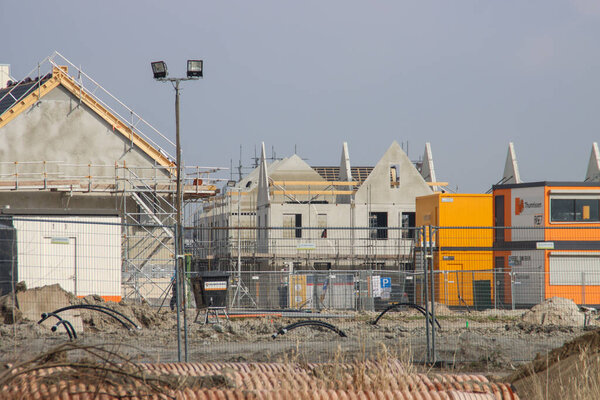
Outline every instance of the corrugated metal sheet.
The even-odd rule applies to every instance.
[[[218,363],[173,363],[128,365],[125,370],[143,375],[145,380],[104,379],[107,373],[100,368],[96,371],[66,367],[58,367],[30,371],[14,379],[0,389],[0,399],[48,399],[57,400],[80,399],[158,399],[164,398],[187,399],[243,399],[247,398],[266,399],[404,399],[491,400],[518,399],[509,386],[490,382],[481,375],[421,374],[405,374],[401,365],[396,362],[384,363],[342,364]],[[222,377],[220,384],[206,385],[193,381],[193,377]],[[177,386],[164,384],[166,378],[175,379],[180,376]],[[143,382],[153,382],[153,388]],[[96,374],[96,379],[89,374]]]

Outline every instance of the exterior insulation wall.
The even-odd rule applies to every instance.
[[[146,175],[151,178],[156,171],[152,168],[155,164],[154,160],[131,144],[126,138],[115,132],[110,125],[63,88],[59,86],[46,95],[37,105],[18,116],[8,124],[0,129],[0,176],[10,176],[14,174],[15,162],[19,162],[19,172],[24,177],[45,172],[49,177],[87,175],[86,168],[76,167],[76,163],[83,165],[92,164],[98,166],[94,171],[94,175],[110,177],[114,180],[115,170],[115,162],[121,162],[133,167],[148,167],[147,171],[138,171],[138,175]],[[49,161],[45,164],[35,163],[43,161]]]
[[[37,217],[15,218],[14,223],[17,232],[18,280],[26,282],[27,287],[37,287],[58,283],[64,289],[79,297],[97,293],[107,300],[120,301],[121,297],[121,231],[120,218],[114,217],[51,216],[53,217]]]

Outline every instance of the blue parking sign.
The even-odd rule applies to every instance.
[[[391,278],[389,277],[381,277],[381,288],[391,288]]]

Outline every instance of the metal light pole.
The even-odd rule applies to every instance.
[[[181,166],[182,158],[181,154],[180,131],[180,82],[190,80],[197,80],[203,76],[203,60],[188,60],[187,65],[187,78],[167,78],[168,73],[166,63],[161,61],[151,63],[154,77],[157,81],[164,82],[171,82],[175,90],[176,147],[176,219],[175,246],[176,271],[175,273],[176,281],[177,329],[178,361],[182,362],[181,351],[181,310],[183,310],[184,336],[184,356],[186,363],[188,359],[187,317],[186,308],[186,303],[182,301],[182,297],[185,297],[184,240],[182,217],[182,194],[181,185],[182,179]]]

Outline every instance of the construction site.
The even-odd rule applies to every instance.
[[[569,381],[597,359],[600,297],[600,154],[594,142],[585,178],[579,182],[522,182],[513,143],[509,144],[503,176],[487,193],[456,193],[448,182],[438,181],[430,142],[416,162],[396,140],[369,166],[352,166],[349,143],[341,143],[340,164],[311,166],[298,155],[268,159],[264,143],[252,169],[236,178],[227,168],[186,166],[172,155],[178,146],[57,51],[19,80],[11,78],[0,90],[0,359],[0,399],[27,398],[168,398],[408,398],[479,399],[563,398]],[[549,371],[565,380],[549,397],[533,391],[549,387]],[[590,386],[599,385],[596,377],[590,377]]]

